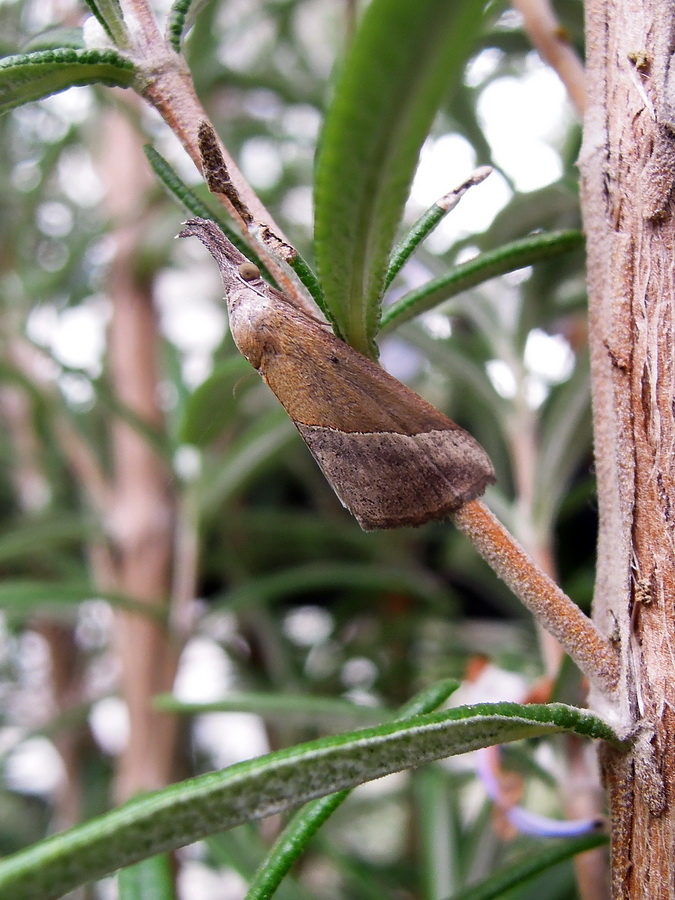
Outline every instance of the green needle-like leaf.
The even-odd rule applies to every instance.
[[[275,282],[264,264],[253,250],[231,226],[228,222],[203,203],[185,183],[169,163],[150,145],[145,145],[144,150],[147,158],[153,170],[170,195],[180,203],[190,215],[215,221],[233,244],[259,267],[269,281]],[[295,250],[295,254],[288,262],[319,307],[330,319],[330,311],[326,308],[320,284],[314,273],[304,259]]]
[[[266,414],[261,416],[232,442],[224,459],[219,461],[213,473],[205,472],[199,484],[198,499],[200,508],[205,515],[218,509],[240,490],[262,469],[272,464],[282,447],[297,438],[297,432],[281,408],[274,408]]]
[[[123,595],[100,591],[84,581],[43,581],[27,579],[5,580],[0,585],[0,608],[12,620],[22,620],[38,612],[44,616],[53,616],[74,615],[79,604],[93,598],[103,598],[116,607],[147,615],[154,619],[161,619],[163,615],[162,609],[154,605],[137,601]]]
[[[569,730],[583,736],[618,742],[611,728],[596,717],[580,709],[560,704],[522,706],[511,702],[462,707],[314,741],[198,777],[132,801],[107,814],[5,858],[0,864],[0,895],[19,900],[52,900],[78,886],[116,869],[242,823],[263,818],[321,796],[437,759],[490,745]]]
[[[519,886],[529,879],[542,872],[579,854],[603,845],[609,841],[606,834],[593,834],[559,842],[545,847],[539,852],[531,852],[478,884],[457,892],[449,900],[494,900],[504,895],[506,891]]]
[[[195,4],[195,0],[175,0],[171,8],[167,22],[166,33],[170,44],[178,54],[181,50],[181,46],[183,38],[188,27],[188,18],[192,9]]]
[[[87,6],[117,47],[124,48],[128,45],[128,34],[122,11],[120,5],[119,0],[84,0]]]
[[[410,320],[458,294],[492,278],[559,255],[580,247],[585,239],[579,231],[564,231],[533,235],[481,254],[475,258],[454,267],[448,273],[432,280],[405,295],[386,309],[382,317],[381,330],[387,331]]]
[[[95,18],[111,38],[113,36],[104,16],[96,0],[83,0]]]
[[[119,894],[119,900],[175,900],[176,895],[174,890],[170,859],[165,853],[144,860],[136,865],[125,868],[118,875]]]
[[[197,196],[185,183],[164,157],[151,145],[145,144],[143,150],[154,172],[171,197],[178,201],[188,214],[197,217],[216,220],[230,240],[238,239],[240,243],[240,249],[244,252],[244,244],[231,228],[220,217],[216,217],[212,209],[202,202]]]
[[[287,596],[296,596],[302,593],[336,588],[379,592],[386,591],[403,592],[440,608],[447,608],[447,591],[435,580],[404,568],[392,566],[378,566],[372,563],[346,562],[320,562],[287,567],[276,573],[253,577],[240,587],[233,588],[223,596],[222,601],[216,600],[212,609],[218,609],[221,603],[229,611],[249,608],[257,604],[271,603]]]
[[[390,720],[393,716],[392,710],[381,707],[365,706],[330,697],[258,692],[229,694],[221,700],[206,702],[182,702],[170,694],[156,695],[152,704],[158,711],[194,715],[210,712],[247,712],[272,720],[290,721],[322,725],[335,732],[337,723],[343,723],[343,727],[374,724]]]
[[[443,97],[447,95],[471,51],[482,17],[482,4],[472,0],[374,0],[369,4],[336,84],[335,93],[324,124],[315,177],[315,224],[317,265],[327,304],[339,329],[351,345],[370,356],[375,356],[374,339],[378,327],[380,305],[391,251],[417,163],[419,151]]]
[[[592,445],[592,435],[590,409],[590,375],[587,360],[582,358],[577,361],[576,369],[566,383],[555,388],[545,410],[540,426],[540,450],[538,456],[535,484],[536,488],[534,508],[538,527],[543,529],[550,528],[566,490],[581,460],[589,451]]]
[[[293,817],[275,842],[266,858],[258,868],[250,884],[246,900],[266,900],[273,895],[284,877],[301,854],[313,836],[327,819],[343,802],[351,791],[348,789],[317,799],[308,804]],[[432,685],[408,702],[399,712],[397,718],[401,720],[426,713],[438,708],[459,686],[459,681],[447,680]]]
[[[111,50],[77,50],[70,47],[6,57],[0,61],[0,114],[18,106],[52,95],[73,86],[98,83],[123,87],[133,86],[136,75],[135,67],[131,61]]]
[[[185,405],[177,430],[177,437],[180,442],[194,445],[198,447],[205,447],[221,436],[222,432],[232,421],[241,393],[251,384],[256,382],[246,381],[246,377],[250,372],[250,366],[242,356],[234,356],[215,367],[207,379],[195,389]],[[241,385],[240,395],[235,396],[235,390]]]
[[[57,553],[65,549],[76,548],[82,540],[100,538],[102,529],[95,523],[61,511],[61,514],[13,525],[10,529],[0,534],[0,566],[5,567],[20,562],[24,564],[34,562],[42,554]]]
[[[428,237],[448,213],[452,211],[469,188],[483,181],[492,170],[488,167],[483,167],[478,170],[458,188],[445,195],[433,204],[413,225],[409,231],[393,250],[385,281],[385,289],[387,289],[403,266],[421,243]]]
[[[219,215],[202,201],[181,178],[165,158],[151,145],[145,145],[143,149],[151,167],[163,186],[171,197],[178,202],[189,215],[215,221],[231,242],[252,261],[258,266],[268,280],[274,281],[266,267],[251,247],[231,225],[226,219]]]
[[[40,51],[71,49],[81,50],[85,48],[83,32],[82,28],[78,28],[62,26],[57,26],[45,30],[33,36],[22,47],[24,54]]]
[[[338,337],[343,337],[337,323],[333,321],[331,309],[327,306],[321,285],[316,275],[304,258],[296,251],[296,255],[289,260],[289,264],[318,307],[333,326],[334,331]]]

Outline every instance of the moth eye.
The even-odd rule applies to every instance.
[[[252,263],[247,261],[239,265],[238,268],[239,275],[246,281],[252,281],[260,278],[260,269]]]

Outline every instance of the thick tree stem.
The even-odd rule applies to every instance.
[[[607,749],[602,760],[610,801],[613,841],[613,897],[634,900],[672,900],[675,896],[675,751],[675,662],[675,538],[673,527],[675,496],[675,407],[675,358],[673,349],[675,317],[675,222],[671,197],[675,178],[675,143],[670,82],[671,57],[675,51],[675,3],[655,0],[587,0],[588,93],[584,143],[581,160],[584,216],[588,243],[590,331],[600,524],[594,618],[600,630],[620,645],[621,675],[615,719],[639,736],[629,756]]]

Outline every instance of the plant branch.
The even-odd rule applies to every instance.
[[[555,15],[549,0],[512,0],[513,7],[519,11],[523,17],[523,27],[542,58],[546,62],[555,70],[565,87],[578,115],[582,117],[585,106],[585,80],[584,67]]]
[[[611,694],[615,689],[619,675],[617,656],[611,644],[599,632],[593,623],[580,609],[534,562],[485,505],[482,501],[474,500],[464,505],[451,516],[455,525],[468,536],[478,552],[549,632],[555,636],[586,676],[606,694]]]
[[[202,172],[202,161],[197,138],[199,126],[209,119],[196,94],[191,74],[183,57],[176,53],[161,31],[148,0],[121,0],[125,21],[137,25],[129,31],[135,44],[130,52],[140,74],[136,88],[139,93],[160,115],[179,140],[199,171]],[[247,224],[227,197],[218,194],[218,199],[227,211],[228,215],[248,238],[281,288],[302,304],[307,302],[294,282],[266,245],[247,229]],[[282,230],[249,184],[224,146],[219,144],[231,180],[244,205],[251,211],[256,222],[262,223],[286,241]]]
[[[157,386],[161,378],[160,359],[161,338],[150,280],[137,269],[138,252],[147,224],[142,215],[146,192],[153,182],[142,152],[140,137],[128,118],[117,110],[105,116],[98,160],[106,191],[106,207],[112,226],[111,237],[114,249],[106,285],[112,308],[108,347],[108,368],[112,387],[119,402],[151,428],[164,428]],[[158,609],[165,608],[170,590],[176,504],[175,483],[163,460],[140,432],[119,418],[111,426],[111,468],[113,472],[113,498],[106,525],[117,556],[117,589]],[[130,739],[118,761],[116,796],[119,801],[141,790],[161,787],[173,778],[178,725],[173,718],[153,712],[149,698],[172,687],[180,648],[168,639],[163,625],[120,610],[116,617],[115,635],[121,666],[121,686],[129,713]]]
[[[148,0],[120,0],[120,4],[126,24],[131,25],[131,33],[137,43],[142,36],[143,43],[150,47],[157,42],[157,38],[161,36],[158,29],[154,12]]]

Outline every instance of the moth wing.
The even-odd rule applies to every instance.
[[[287,311],[271,334],[258,368],[297,426],[300,433],[343,505],[349,509],[364,530],[409,526],[440,519],[467,502],[478,497],[495,478],[494,469],[485,451],[471,435],[390,375],[306,316],[293,310],[291,320]]]
[[[373,362],[336,337],[318,322],[305,315],[285,301],[265,323],[264,349],[257,367],[295,423],[325,427],[344,432],[389,432],[412,435],[434,430],[461,430],[457,424]]]
[[[479,444],[462,429],[426,432],[411,436],[389,432],[365,433],[349,433],[313,426],[297,425],[299,431],[333,489],[345,507],[349,509],[364,530],[420,525],[430,521],[442,519],[465,503],[478,497],[495,478],[491,462]]]

